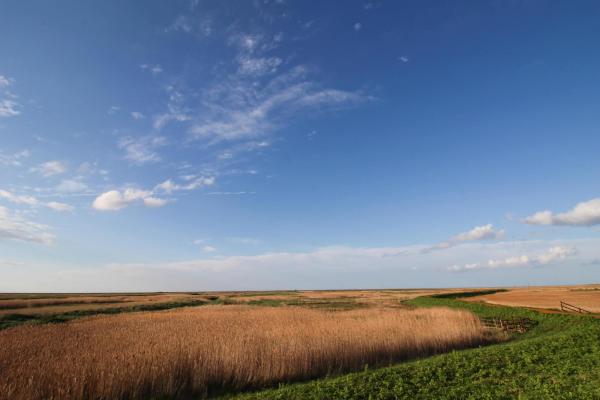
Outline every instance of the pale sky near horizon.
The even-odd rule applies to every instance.
[[[318,1],[268,0],[242,1],[10,1],[3,2],[0,17],[0,291],[122,291],[231,290],[491,286],[600,282],[600,4],[596,1]]]

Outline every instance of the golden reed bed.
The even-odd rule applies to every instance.
[[[376,309],[330,312],[297,308],[276,308],[244,306],[207,306],[163,312],[127,314],[90,318],[59,325],[25,326],[0,331],[0,399],[137,399],[162,396],[181,397],[192,394],[199,395],[224,388],[234,390],[314,377],[376,365],[386,365],[395,361],[479,345],[487,341],[486,333],[476,317],[467,312],[447,309],[391,310]]]

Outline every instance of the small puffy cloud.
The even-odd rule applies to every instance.
[[[137,120],[146,118],[146,117],[143,113],[135,111],[134,110],[131,114],[132,118]]]
[[[161,147],[165,146],[167,142],[166,138],[162,136],[144,136],[142,137],[125,137],[120,140],[118,144],[119,148],[125,150],[125,158],[130,161],[136,164],[143,164],[151,162],[156,162],[162,160],[156,150]]]
[[[205,252],[209,253],[216,252],[217,249],[214,247],[210,246],[206,245],[208,246],[204,246],[203,245],[202,250]]]
[[[60,182],[56,187],[56,191],[63,193],[74,193],[86,191],[88,189],[87,185],[79,180],[75,179],[65,179]]]
[[[505,231],[501,229],[500,230],[493,228],[495,227],[491,224],[481,226],[477,226],[466,232],[461,233],[444,242],[439,243],[435,245],[423,249],[423,253],[450,248],[462,243],[486,240],[496,240],[501,239],[505,236]]]
[[[103,193],[95,199],[92,205],[93,208],[100,211],[115,211],[120,210],[134,203],[139,202],[149,207],[159,207],[165,205],[166,201],[154,197],[151,191],[140,190],[138,189],[128,188],[122,191],[113,190]]]
[[[36,243],[49,245],[53,242],[55,238],[53,234],[50,233],[50,229],[48,226],[29,221],[20,216],[10,212],[7,208],[0,206],[0,240],[4,240],[4,239]]]
[[[153,75],[157,75],[164,71],[160,65],[155,65],[143,64],[139,67],[144,71],[148,71],[152,73]]]
[[[501,239],[504,235],[504,230],[496,230],[491,223],[483,226],[478,226],[474,228],[467,232],[461,233],[455,237],[455,241],[461,242],[482,240],[486,240]]]
[[[360,31],[362,28],[362,24],[359,22],[357,22],[353,25],[353,29],[356,31]]]
[[[64,162],[53,160],[54,161],[49,161],[41,164],[37,167],[32,170],[42,174],[43,176],[48,177],[64,173],[68,170],[67,166]]]
[[[14,81],[13,79],[2,75],[0,75],[0,88],[5,88],[11,86]]]
[[[109,115],[113,115],[117,113],[121,108],[117,106],[110,106],[107,112]]]
[[[406,63],[410,60],[405,56],[400,56],[399,59],[401,62]]]
[[[577,250],[573,247],[554,246],[547,251],[547,252],[535,255],[523,255],[507,257],[502,259],[492,259],[485,263],[473,263],[462,265],[455,265],[448,268],[451,271],[464,271],[486,269],[508,268],[523,267],[531,267],[547,265],[567,258],[575,254]]]
[[[533,225],[546,225],[569,226],[587,226],[600,225],[600,198],[596,198],[588,201],[579,203],[572,209],[566,212],[556,214],[548,210],[538,212],[524,219],[525,223]]]
[[[8,99],[0,99],[0,117],[12,117],[16,116],[20,114],[19,108],[19,104],[12,100]]]
[[[147,197],[143,199],[144,204],[148,207],[156,208],[161,207],[167,204],[168,200],[155,197]]]

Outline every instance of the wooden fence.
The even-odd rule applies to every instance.
[[[528,318],[509,319],[491,318],[480,318],[483,325],[489,329],[497,329],[509,332],[525,333],[534,326],[536,322]]]
[[[562,311],[570,312],[585,313],[591,313],[591,311],[582,308],[565,302],[561,300],[560,302],[560,306]]]

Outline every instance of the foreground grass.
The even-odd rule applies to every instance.
[[[0,399],[118,399],[187,398],[210,395],[225,390],[238,391],[292,381],[304,380],[361,369],[365,365],[391,365],[396,362],[480,345],[494,340],[471,312],[441,308],[407,310],[371,309],[332,312],[296,307],[261,307],[230,305],[162,312],[134,313],[110,317],[84,319],[60,326],[53,324],[17,327],[0,332]]]
[[[519,318],[532,318],[537,324],[533,329],[510,342],[469,350],[458,351],[396,366],[307,382],[281,386],[275,389],[227,397],[238,399],[514,399],[600,399],[600,320],[588,317],[553,314],[544,314],[524,309],[463,302],[449,296],[411,299],[404,304],[416,307],[434,307],[442,306],[469,310],[482,317]]]

